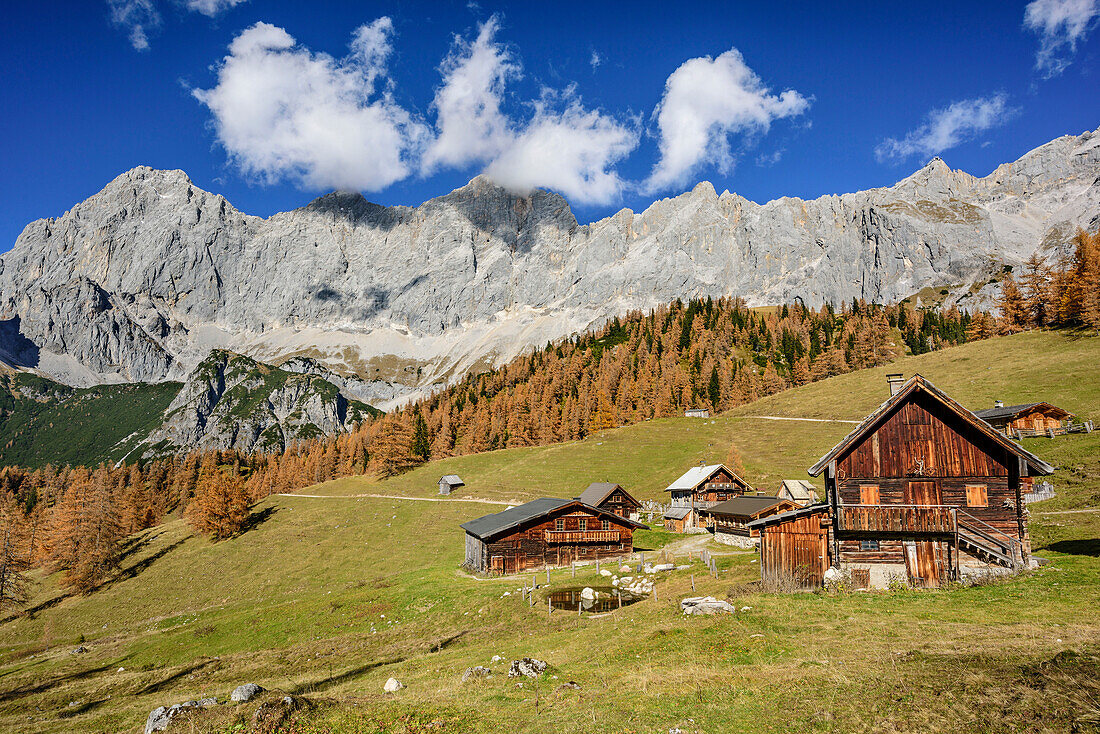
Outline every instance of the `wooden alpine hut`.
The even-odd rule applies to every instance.
[[[1065,432],[1066,423],[1073,415],[1065,410],[1046,402],[1039,402],[1005,406],[1002,401],[996,401],[993,408],[976,411],[975,415],[1010,437],[1036,436],[1051,435]]]
[[[889,378],[892,396],[808,470],[811,476],[824,475],[826,503],[749,523],[762,533],[762,573],[818,580],[830,565],[851,576],[856,587],[882,587],[897,579],[915,586],[936,586],[944,581],[984,573],[1001,573],[1028,566],[1031,558],[1024,493],[1031,477],[1050,474],[1054,469],[943,393],[925,378],[917,374],[904,383],[894,375]]]
[[[748,524],[754,520],[797,508],[799,505],[793,500],[761,495],[754,496],[739,496],[697,511],[712,532],[715,540],[724,544],[745,547],[753,547],[759,543],[759,532],[750,531]]]
[[[697,511],[737,496],[756,492],[747,482],[723,464],[693,466],[667,487],[665,491],[670,493],[670,508],[665,514],[666,527],[680,532],[703,527]]]
[[[576,499],[540,498],[527,503],[469,521],[461,525],[465,533],[465,566],[475,571],[490,573],[510,574],[551,566],[569,565],[573,560],[593,560],[629,554],[633,549],[633,532],[638,529],[648,529],[645,525],[586,504]]]

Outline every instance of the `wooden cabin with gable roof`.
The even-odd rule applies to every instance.
[[[829,564],[851,575],[857,587],[881,587],[898,578],[914,586],[929,587],[968,575],[1003,572],[1028,566],[1030,559],[1027,509],[1022,495],[1031,477],[1050,474],[1053,468],[1012,441],[917,374],[904,383],[898,375],[890,375],[891,397],[809,469],[810,476],[824,475],[826,503],[750,523],[762,533],[762,573],[784,573],[819,580]]]
[[[731,498],[748,494],[755,494],[755,490],[743,479],[723,464],[693,466],[664,490],[670,493],[670,508],[665,514],[666,527],[683,533],[689,529],[705,527],[698,514],[698,510],[710,507]]]
[[[540,498],[506,510],[477,518],[461,525],[465,533],[465,566],[480,573],[513,574],[547,567],[568,565],[575,560],[594,560],[625,555],[633,552],[633,532],[638,529],[648,529],[645,525],[583,503],[578,499]]]

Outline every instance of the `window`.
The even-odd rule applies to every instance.
[[[860,551],[875,551],[879,550],[879,540],[860,540]]]
[[[555,522],[555,530],[559,532],[564,531],[564,519],[559,518]]]
[[[966,485],[967,507],[988,507],[987,485]]]
[[[579,531],[584,533],[587,529],[587,518],[582,518],[578,520],[579,526]]]
[[[610,521],[606,519],[605,518],[602,522],[601,529],[606,531],[611,529],[610,528]]]
[[[878,485],[860,485],[860,504],[869,505],[876,505],[880,504],[880,494]]]

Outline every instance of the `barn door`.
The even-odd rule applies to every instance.
[[[939,505],[942,503],[940,490],[937,481],[909,481],[906,486],[904,499],[906,504],[915,505]]]
[[[499,555],[495,555],[490,557],[490,572],[496,574],[504,574],[504,557]]]
[[[937,556],[939,543],[932,541],[915,541],[906,543],[906,564],[910,584],[915,587],[939,587],[941,565]]]

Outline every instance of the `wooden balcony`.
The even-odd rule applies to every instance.
[[[621,538],[619,530],[564,531],[563,531],[547,531],[545,533],[546,543],[566,544],[589,543],[619,543]]]
[[[956,528],[955,508],[950,506],[936,505],[927,506],[911,505],[840,505],[838,509],[839,530],[859,532],[936,533],[954,533]]]

